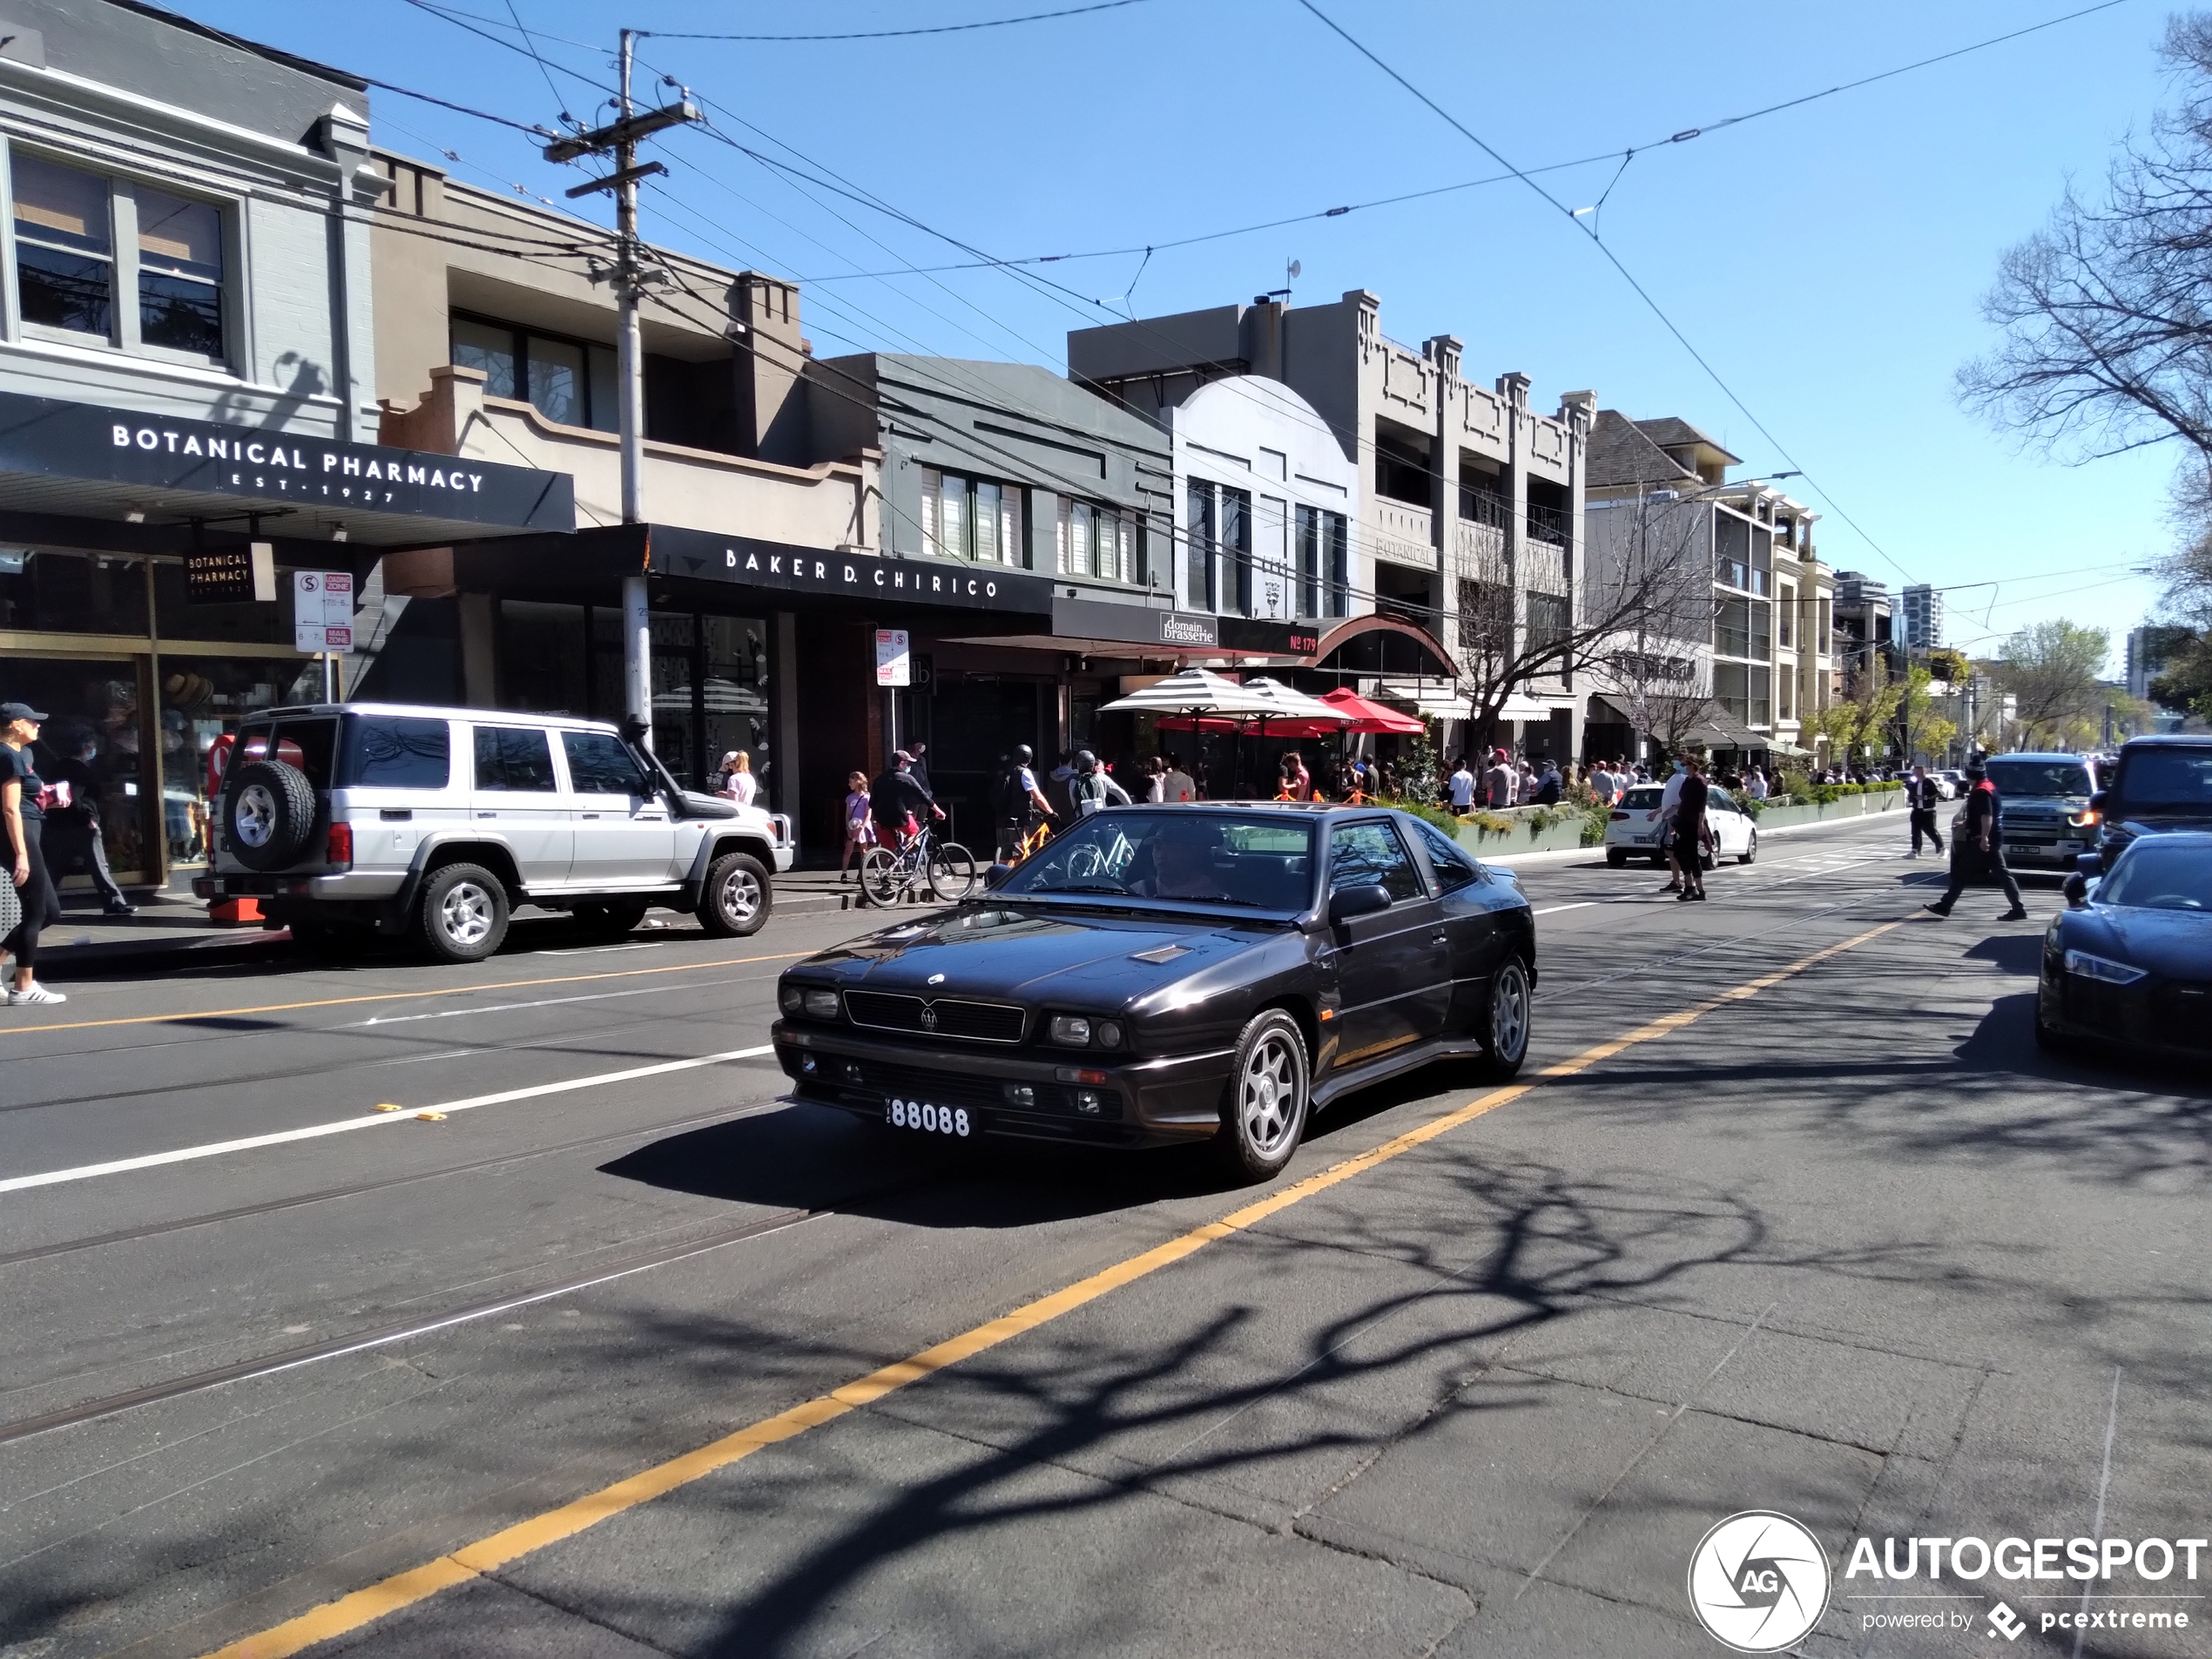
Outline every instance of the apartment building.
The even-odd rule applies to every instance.
[[[1567,626],[1574,610],[1581,550],[1584,448],[1595,398],[1573,393],[1549,416],[1530,408],[1528,377],[1509,373],[1486,387],[1463,376],[1461,341],[1438,334],[1414,349],[1382,333],[1379,297],[1352,290],[1333,302],[1293,307],[1276,298],[1076,331],[1069,335],[1069,374],[1137,413],[1168,422],[1188,405],[1197,418],[1232,406],[1197,401],[1201,391],[1256,379],[1279,382],[1298,395],[1278,446],[1251,444],[1287,455],[1310,419],[1328,432],[1358,486],[1347,497],[1326,489],[1326,467],[1280,490],[1286,510],[1312,509],[1317,552],[1310,568],[1294,523],[1283,537],[1297,610],[1318,610],[1317,667],[1324,672],[1359,672],[1446,719],[1465,722],[1468,705],[1435,684],[1483,652]],[[1566,673],[1552,673],[1521,688],[1506,709],[1507,737],[1537,754],[1568,755],[1583,693]],[[1184,446],[1177,531],[1181,592],[1205,592],[1206,570],[1219,568],[1226,516],[1208,520],[1211,476],[1200,450]],[[1346,518],[1343,622],[1331,614],[1327,513]],[[1215,586],[1215,604],[1248,603],[1247,590]],[[1464,730],[1447,728],[1447,746],[1466,741]]]
[[[1687,609],[1669,640],[1623,654],[1606,677],[1585,743],[1589,752],[1613,753],[1651,735],[1649,707],[1656,701],[1695,711],[1676,736],[1724,754],[1791,758],[1817,754],[1818,741],[1803,741],[1807,720],[1833,698],[1835,577],[1814,552],[1812,528],[1817,516],[1786,494],[1757,480],[1730,482],[1726,474],[1740,459],[1703,431],[1678,416],[1638,421],[1608,409],[1596,414],[1588,465],[1588,536],[1594,563],[1615,556],[1633,535],[1649,537],[1658,523],[1675,555],[1710,566],[1710,610]]]
[[[1897,621],[1903,643],[1908,651],[1925,651],[1943,646],[1944,604],[1942,591],[1925,583],[1905,585],[1901,590]]]

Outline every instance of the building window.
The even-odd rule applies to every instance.
[[[1714,698],[1726,713],[1740,724],[1749,725],[1749,669],[1747,664],[1716,663],[1713,669]]]
[[[1186,483],[1186,524],[1188,537],[1186,602],[1192,606],[1226,614],[1255,615],[1252,502],[1251,492],[1194,478]]]
[[[1349,586],[1348,520],[1345,515],[1302,505],[1296,511],[1297,616],[1305,618],[1345,616]]]
[[[10,155],[20,322],[30,331],[94,339],[120,347],[219,361],[226,356],[226,259],[223,212],[217,206],[19,152]],[[118,303],[135,290],[135,306]]]
[[[1771,607],[1769,601],[1755,598],[1750,604],[1749,610],[1751,636],[1750,651],[1746,654],[1757,660],[1770,660],[1774,653],[1771,634]]]
[[[1190,479],[1186,487],[1185,603],[1192,608],[1209,612],[1215,610],[1215,550],[1217,538],[1215,487],[1203,480]]]
[[[925,550],[939,556],[975,562],[1018,565],[1022,563],[1022,491],[1019,487],[925,468],[922,489],[922,524]],[[1066,571],[1064,551],[1058,566]]]
[[[1753,665],[1749,671],[1749,710],[1747,724],[1756,728],[1766,728],[1771,725],[1771,706],[1770,703],[1772,671],[1768,666]]]
[[[528,401],[551,423],[610,432],[620,429],[617,355],[611,347],[540,333],[495,320],[455,314],[450,325],[450,356],[455,366],[475,369],[485,374],[484,396]]]
[[[1750,601],[1743,598],[1723,597],[1715,608],[1714,651],[1719,656],[1743,658],[1751,656]]]
[[[1061,574],[1124,583],[1134,579],[1135,530],[1130,518],[1117,509],[1061,496],[1058,500],[1057,567]]]
[[[1776,615],[1777,642],[1782,648],[1791,648],[1795,643],[1794,612],[1796,603],[1796,589],[1784,583],[1778,589]]]
[[[1794,672],[1785,671],[1778,677],[1776,686],[1777,697],[1777,717],[1782,721],[1790,721],[1795,718],[1795,698]]]
[[[1527,595],[1527,648],[1531,654],[1548,649],[1563,649],[1570,632],[1569,601],[1565,596],[1532,591]],[[1554,674],[1564,672],[1566,664],[1562,658],[1545,664],[1545,671]]]

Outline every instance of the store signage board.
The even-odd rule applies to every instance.
[[[905,687],[911,684],[911,663],[908,631],[880,628],[875,631],[876,682],[880,687]]]
[[[349,571],[296,571],[293,576],[295,649],[307,653],[346,652],[353,649],[354,577]]]
[[[1050,579],[1007,566],[934,558],[892,558],[856,551],[815,551],[677,527],[653,525],[650,531],[649,568],[656,574],[807,596],[1045,616],[1052,611],[1054,585]]]
[[[273,544],[257,541],[246,546],[215,550],[194,550],[185,554],[184,563],[187,604],[201,604],[273,602],[277,597]]]
[[[575,522],[571,476],[471,459],[248,427],[150,415],[142,412],[12,394],[0,394],[0,474],[28,474],[139,486],[172,494],[194,492],[370,513],[413,516],[520,529],[573,530]]]

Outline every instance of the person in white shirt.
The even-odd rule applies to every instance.
[[[1746,781],[1746,792],[1750,799],[1763,801],[1769,797],[1769,785],[1763,769],[1754,766]]]
[[[1459,760],[1448,781],[1451,804],[1455,812],[1465,813],[1473,808],[1476,781],[1463,756]]]

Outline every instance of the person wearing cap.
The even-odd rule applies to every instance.
[[[59,905],[41,853],[40,838],[49,788],[36,773],[31,747],[47,715],[20,702],[0,703],[0,856],[8,860],[7,873],[21,905],[21,918],[0,945],[15,961],[13,984],[5,999],[10,1006],[61,1003],[67,998],[35,982],[35,967],[41,929],[61,920]]]
[[[1997,789],[1987,778],[1985,764],[1978,758],[1971,759],[1965,771],[1970,786],[1966,806],[1954,821],[1948,888],[1942,898],[1924,907],[1939,917],[1947,917],[1966,887],[1973,880],[1994,877],[2003,888],[2011,906],[2000,920],[2021,921],[2028,916],[2016,879],[2006,865],[1999,830],[2000,803]]]
[[[887,845],[902,846],[918,831],[923,813],[941,820],[946,815],[912,773],[912,756],[905,750],[895,751],[891,765],[870,784],[870,811]]]

